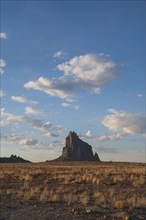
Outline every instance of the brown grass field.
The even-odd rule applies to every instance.
[[[115,220],[146,220],[146,203],[145,164],[131,163],[116,163],[76,162],[69,162],[57,163],[49,162],[47,163],[5,164],[0,164],[1,167],[0,172],[0,219],[3,220],[60,220],[100,220],[104,219]]]

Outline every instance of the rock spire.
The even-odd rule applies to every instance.
[[[72,133],[72,130],[66,138],[65,147],[63,147],[62,155],[54,161],[100,161],[99,157],[97,153],[93,154],[92,147],[87,143],[81,140],[74,131]]]

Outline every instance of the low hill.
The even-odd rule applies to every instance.
[[[31,162],[20,157],[15,155],[11,155],[10,157],[0,157],[0,163],[29,163]]]

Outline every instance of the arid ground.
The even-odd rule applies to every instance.
[[[0,164],[1,169],[0,170],[0,219],[7,220],[71,220],[100,220],[104,219],[115,220],[146,220],[146,198],[145,169],[145,164],[127,163],[105,163],[87,162],[83,163],[79,162],[72,162],[57,163],[49,162],[47,163],[6,164]]]

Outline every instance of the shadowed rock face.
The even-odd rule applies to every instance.
[[[64,149],[63,147],[62,155],[54,161],[100,161],[99,157],[97,153],[96,152],[94,156],[93,153],[92,148],[91,146],[80,139],[75,132],[70,132],[66,139],[66,143]]]

